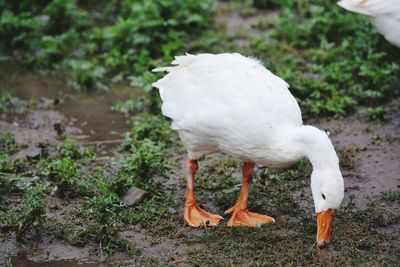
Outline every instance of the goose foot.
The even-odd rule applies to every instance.
[[[234,206],[226,211],[225,214],[233,213],[227,225],[232,227],[239,226],[243,226],[254,227],[259,226],[266,223],[275,223],[275,219],[269,216],[264,215],[256,213],[250,212],[246,209],[239,209]]]
[[[196,203],[185,204],[184,218],[187,224],[192,227],[211,226],[216,226],[222,219],[223,221],[223,217],[219,215],[209,213],[202,209]]]

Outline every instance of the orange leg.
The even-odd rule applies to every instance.
[[[231,218],[228,223],[228,226],[248,226],[253,227],[261,225],[267,223],[276,221],[271,217],[251,212],[248,211],[248,195],[251,177],[251,174],[255,164],[252,162],[246,162],[243,166],[242,170],[243,174],[242,186],[239,197],[235,205],[226,211],[225,214],[233,213]]]
[[[188,159],[187,164],[187,185],[185,207],[184,214],[184,218],[187,224],[193,227],[208,226],[214,226],[216,225],[224,218],[219,215],[211,214],[200,208],[196,202],[194,194],[194,180],[195,174],[198,168],[198,164],[197,160],[192,160]]]

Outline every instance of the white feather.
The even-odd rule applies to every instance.
[[[338,2],[338,5],[350,11],[362,14],[368,17],[371,22],[382,35],[391,43],[396,46],[400,48],[400,0],[343,0]]]
[[[160,89],[160,94],[163,101],[162,113],[173,120],[172,128],[178,130],[188,149],[190,155],[200,156],[208,151],[223,150],[227,153],[238,155],[238,151],[227,151],[232,147],[219,137],[223,136],[230,140],[243,141],[242,138],[251,139],[256,142],[251,145],[256,147],[265,141],[260,133],[271,134],[276,129],[270,125],[271,117],[275,120],[282,120],[282,125],[302,125],[300,109],[294,97],[290,94],[287,83],[264,68],[260,62],[254,59],[247,58],[239,54],[225,54],[216,55],[206,54],[181,56],[176,58],[172,63],[178,66],[167,68],[168,74],[153,85]],[[218,136],[213,132],[218,131]]]
[[[189,158],[198,159],[204,155],[215,152],[221,152],[248,161],[252,161],[273,168],[283,168],[291,165],[304,157],[308,157],[314,168],[312,179],[312,188],[317,212],[330,208],[337,209],[343,198],[343,179],[340,172],[337,155],[326,133],[313,127],[303,125],[300,109],[296,100],[289,91],[287,83],[279,77],[273,74],[258,61],[238,54],[225,53],[216,55],[207,54],[178,56],[172,63],[176,66],[159,68],[154,71],[168,71],[167,75],[152,85],[159,89],[162,100],[162,113],[172,119],[172,129],[177,130],[182,141],[188,151]],[[329,200],[325,200],[320,197],[322,190]]]

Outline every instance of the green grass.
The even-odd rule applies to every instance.
[[[112,107],[112,111],[113,110],[126,114],[126,115],[131,114],[136,114],[140,112],[147,111],[151,103],[149,99],[144,97],[140,97],[136,99],[131,99],[124,102],[119,102],[115,103]]]
[[[13,159],[7,154],[0,154],[0,173],[15,173],[17,174],[22,172],[26,170],[28,166],[27,165],[27,160],[21,159]]]
[[[248,265],[253,266],[269,266],[284,265],[305,266],[324,265],[331,266],[381,264],[394,265],[399,259],[398,255],[399,249],[395,242],[400,237],[397,232],[386,232],[381,230],[392,227],[398,227],[400,218],[391,207],[399,199],[396,191],[389,191],[382,195],[382,199],[377,199],[370,203],[367,208],[357,208],[352,202],[341,208],[334,220],[332,231],[332,242],[328,250],[319,250],[315,247],[316,219],[312,207],[311,199],[299,201],[298,197],[308,190],[310,166],[305,162],[301,162],[298,166],[279,174],[272,173],[262,169],[257,171],[252,183],[249,202],[249,210],[272,216],[276,219],[276,223],[267,225],[257,228],[228,228],[224,222],[219,226],[211,229],[205,229],[196,235],[184,236],[183,240],[193,248],[189,253],[188,263],[195,265],[228,266]],[[231,194],[224,194],[228,197],[221,198],[217,205],[223,209],[230,207],[234,202],[236,197]],[[302,206],[298,204],[305,201]],[[207,246],[205,250],[201,245]],[[196,246],[202,247],[197,250]]]
[[[66,157],[77,160],[81,159],[85,159],[89,160],[94,157],[94,152],[91,148],[87,148],[83,147],[78,143],[75,141],[71,139],[66,138],[63,140],[63,144],[58,147],[58,150],[59,156],[63,158]]]
[[[13,96],[8,92],[4,92],[6,91],[0,93],[0,113],[4,113],[8,112],[9,113],[14,112],[19,109],[17,108],[23,105],[23,102],[19,99]]]
[[[58,192],[62,195],[67,192],[76,194],[83,195],[89,190],[89,186],[85,182],[80,176],[81,174],[80,165],[71,158],[68,157],[60,159],[51,159],[40,162],[38,167],[40,176],[46,178],[54,183],[58,188]]]
[[[0,133],[0,151],[5,154],[11,154],[15,152],[17,148],[17,147],[16,143],[12,134],[8,133]]]
[[[384,192],[382,195],[382,199],[386,201],[393,202],[397,201],[398,203],[400,200],[400,190],[389,190],[391,191]]]
[[[196,188],[200,190],[206,189],[207,190],[218,190],[231,188],[239,184],[241,180],[240,177],[235,177],[234,173],[240,169],[240,161],[230,158],[225,158],[223,159],[218,159],[212,160],[204,166],[201,166],[196,176],[195,183]],[[186,178],[180,181],[182,186],[186,187]]]
[[[37,234],[39,230],[42,230],[46,223],[45,218],[45,205],[43,201],[47,196],[49,189],[49,183],[43,182],[38,184],[27,189],[27,195],[25,200],[21,207],[12,209],[12,210],[4,214],[1,214],[2,224],[5,229],[9,229],[14,232],[15,232],[17,239],[21,239],[24,234],[35,229]]]
[[[384,122],[389,120],[387,113],[387,112],[384,106],[378,106],[376,107],[372,107],[367,109],[368,115],[369,115],[369,119],[373,121],[377,121]]]
[[[89,2],[73,0],[64,1],[53,0],[44,2],[33,3],[28,1],[19,1],[15,3],[5,2],[0,3],[0,7],[2,11],[0,23],[1,46],[7,51],[21,51],[20,62],[34,68],[50,68],[65,69],[69,71],[71,75],[70,85],[75,88],[87,90],[106,89],[109,80],[116,81],[129,79],[133,80],[154,79],[148,70],[156,65],[161,61],[170,60],[173,55],[183,50],[184,44],[190,37],[194,36],[207,26],[213,14],[216,4],[215,0],[171,2],[167,0],[157,1],[121,1],[121,0]]]
[[[298,221],[287,224],[278,223],[274,225],[267,225],[256,229],[240,228],[231,228],[223,226],[203,232],[201,236],[186,239],[192,245],[207,244],[208,250],[194,249],[189,253],[189,263],[196,265],[211,265],[218,266],[250,264],[252,266],[301,265],[326,265],[330,266],[347,265],[381,264],[385,263],[389,265],[395,264],[398,259],[395,246],[388,245],[382,246],[382,242],[395,240],[396,237],[383,234],[377,231],[381,223],[369,218],[372,211],[344,211],[338,214],[333,226],[333,237],[331,249],[327,251],[322,251],[312,248],[315,235],[315,219],[304,216],[300,217]],[[380,213],[376,215],[378,219],[384,214]]]
[[[346,170],[352,169],[356,166],[357,162],[357,160],[356,153],[360,151],[362,149],[358,146],[353,144],[354,145],[349,145],[345,147],[340,147],[336,149],[339,159],[341,169],[348,169]]]
[[[167,119],[159,114],[155,115],[147,113],[143,113],[139,116],[135,116],[132,120],[132,127],[130,132],[125,133],[123,145],[125,149],[130,149],[134,148],[137,142],[147,138],[150,142],[159,143],[170,144],[173,139],[171,138],[172,132],[170,128],[170,124]]]
[[[0,30],[5,37],[2,44],[6,51],[21,49],[21,62],[39,68],[55,68],[68,70],[71,75],[70,83],[73,87],[90,90],[106,88],[110,81],[130,80],[133,86],[142,88],[150,93],[149,101],[139,100],[116,104],[115,109],[124,112],[142,110],[158,111],[159,99],[156,90],[151,90],[151,85],[158,77],[148,71],[156,66],[168,64],[172,57],[187,52],[222,52],[237,51],[260,58],[268,68],[286,80],[291,86],[291,91],[297,98],[305,114],[310,116],[329,115],[343,116],[354,110],[357,105],[377,105],[399,94],[400,88],[399,51],[387,42],[364,17],[345,11],[332,2],[320,0],[311,2],[307,0],[297,1],[248,1],[244,4],[236,1],[231,1],[233,6],[243,15],[252,15],[251,8],[273,8],[281,14],[276,22],[267,22],[272,33],[266,36],[253,37],[245,36],[252,42],[250,48],[239,48],[219,30],[210,25],[217,1],[188,1],[180,3],[168,1],[97,1],[94,12],[88,12],[94,3],[83,4],[76,0],[62,1],[54,0],[42,5],[33,5],[25,1],[15,4],[3,3],[3,13]],[[372,119],[384,119],[384,112],[377,108],[370,111]]]

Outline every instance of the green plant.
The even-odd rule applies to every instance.
[[[172,195],[163,191],[159,191],[151,197],[147,199],[140,205],[133,207],[133,210],[127,210],[123,215],[126,219],[127,223],[140,223],[142,226],[147,228],[151,232],[159,235],[161,232],[167,233],[173,230],[176,225],[178,219],[177,215],[171,214],[170,210],[172,207],[177,208],[178,202],[176,198]]]
[[[170,166],[167,162],[165,152],[162,146],[158,145],[150,140],[145,140],[138,144],[131,155],[124,159],[122,167],[125,172],[131,173],[144,180],[150,179],[154,174],[158,173],[162,173],[167,170],[168,170]]]
[[[126,133],[123,145],[126,148],[130,148],[135,147],[136,144],[142,140],[146,139],[150,140],[155,143],[160,143],[167,144],[171,142],[171,130],[168,121],[163,116],[144,113],[139,117],[135,117],[132,122],[132,128],[130,132]]]
[[[367,110],[370,120],[377,121],[383,121],[383,122],[388,120],[389,119],[388,116],[386,109],[382,106],[377,106],[379,107],[372,107],[367,109]]]
[[[26,166],[25,167],[26,160],[22,159],[14,159],[14,160],[7,154],[0,154],[0,172],[9,172],[16,173],[20,172],[24,170]]]
[[[6,209],[5,205],[3,208],[4,200],[4,196],[6,196],[12,193],[20,191],[18,187],[16,185],[17,179],[14,177],[7,176],[1,173],[0,174],[0,210],[6,210]]]
[[[88,190],[90,185],[83,180],[79,178],[80,171],[81,167],[74,160],[69,157],[59,159],[53,159],[51,158],[40,163],[39,164],[39,174],[45,177],[56,184],[58,186],[59,192],[63,193],[68,191],[69,192],[77,192],[84,193]]]
[[[0,133],[0,151],[3,153],[11,154],[15,152],[17,148],[13,135],[9,133]]]
[[[73,140],[68,138],[65,138],[62,145],[58,148],[58,150],[60,157],[66,158],[70,158],[75,160],[82,159],[89,159],[94,157],[94,152],[92,149],[88,148],[84,148],[84,147]]]
[[[353,144],[345,147],[341,147],[337,149],[338,157],[339,157],[340,167],[346,169],[352,169],[356,166],[357,160],[356,153],[360,151],[362,149],[358,146]]]
[[[382,194],[381,198],[386,201],[393,202],[399,202],[400,200],[400,190],[392,190],[382,193]]]
[[[19,99],[13,96],[8,92],[1,92],[0,95],[0,113],[6,113],[15,112],[17,111],[19,107],[23,106],[23,102]]]
[[[15,231],[17,235],[17,239],[20,239],[28,230],[39,229],[43,229],[46,221],[45,218],[45,206],[43,201],[46,197],[49,190],[49,182],[42,182],[37,185],[33,187],[29,187],[27,191],[27,195],[26,199],[21,207],[17,209],[13,209],[6,217],[7,225],[11,230]]]
[[[151,104],[149,99],[144,97],[140,97],[138,98],[133,100],[131,99],[124,102],[120,102],[116,103],[112,106],[112,110],[114,110],[125,114],[132,113],[136,113],[141,112],[147,110],[147,109]]]
[[[3,36],[1,43],[6,50],[21,49],[23,62],[36,68],[58,68],[65,69],[71,72],[72,78],[71,84],[73,88],[88,90],[106,89],[109,76],[112,80],[131,79],[144,81],[147,87],[157,78],[148,71],[158,63],[168,61],[177,53],[183,53],[185,42],[206,28],[210,21],[216,6],[216,0],[194,1],[143,0],[137,1],[101,1],[83,4],[75,0],[62,1],[58,0],[53,0],[35,3],[24,1],[19,1],[15,3],[0,3],[2,14],[0,22],[0,35]],[[100,12],[89,12],[94,6],[98,7]],[[153,103],[158,103],[157,98],[152,98]]]
[[[93,219],[96,224],[97,231],[95,232],[97,241],[103,244],[109,243],[110,237],[116,234],[121,227],[121,213],[126,206],[121,202],[117,194],[108,190],[108,187],[105,185],[99,185],[100,192],[87,200],[86,204],[87,212],[88,216]]]
[[[59,237],[71,244],[81,246],[92,240],[100,244],[100,250],[101,250],[110,244],[115,238],[116,233],[123,228],[123,212],[128,208],[119,200],[119,196],[114,192],[110,191],[106,183],[99,181],[95,184],[97,190],[95,194],[84,201],[67,209],[65,213],[65,220],[61,221],[52,221],[51,223],[59,230],[58,233]]]

